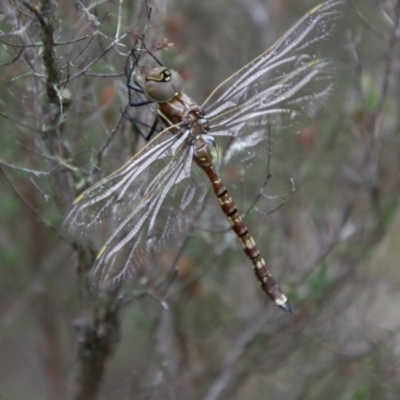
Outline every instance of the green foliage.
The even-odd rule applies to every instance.
[[[311,297],[315,300],[319,300],[323,297],[325,289],[329,286],[330,281],[327,274],[328,270],[328,265],[327,261],[323,261],[318,268],[315,269],[312,274],[308,277],[307,281],[307,285],[310,291]]]
[[[17,213],[21,210],[21,206],[16,200],[12,192],[10,192],[10,188],[6,185],[1,184],[0,188],[2,193],[1,199],[0,214],[0,221],[5,223],[9,223],[16,220]]]
[[[380,95],[381,97],[380,89],[377,84],[377,81],[373,79],[372,75],[368,74],[369,73],[364,73],[362,76],[361,82],[364,92],[366,95],[366,104],[370,110],[375,110],[380,101]]]
[[[352,400],[370,400],[372,399],[371,394],[371,390],[369,385],[365,382],[360,382],[355,389],[352,398]]]
[[[12,58],[11,59],[12,55],[11,54],[5,51],[0,52],[0,63],[6,63],[10,62]]]

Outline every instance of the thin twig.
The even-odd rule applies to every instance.
[[[9,179],[0,166],[0,172],[4,178],[7,183],[13,191],[22,202],[36,218],[40,221],[55,234],[58,235],[58,231],[54,228],[50,222],[43,218],[43,217],[24,197],[17,189]]]
[[[268,313],[263,313],[252,320],[254,321],[248,323],[247,327],[238,339],[235,344],[233,344],[231,353],[221,369],[220,373],[211,385],[203,399],[204,400],[217,400],[231,382],[233,375],[235,366],[239,363],[241,359],[250,345],[257,337],[270,317]]]
[[[0,166],[3,166],[13,170],[15,170],[23,172],[36,176],[48,175],[52,172],[43,171],[39,171],[25,168],[20,167],[7,163],[4,161],[0,159]]]

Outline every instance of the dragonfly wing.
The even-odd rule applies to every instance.
[[[268,133],[274,138],[279,139],[282,132],[287,131],[298,133],[300,128],[315,115],[319,108],[326,102],[333,90],[338,70],[340,70],[340,63],[334,59],[323,59],[310,62],[286,74],[276,85],[266,88],[239,105],[231,108],[209,120],[211,128],[210,132],[213,136],[220,137],[219,142],[223,149],[226,158],[233,158],[237,155],[246,157],[246,149],[255,147],[257,151],[264,150],[269,138]]]
[[[333,90],[342,65],[338,58],[328,56],[333,50],[343,20],[349,9],[347,0],[332,0],[314,8],[269,49],[218,86],[203,105],[211,128],[209,133],[216,137],[220,166],[230,168],[221,168],[221,177],[238,203],[239,209],[245,210],[246,206],[239,203],[252,203],[251,194],[257,193],[255,186],[260,190],[260,183],[264,184],[269,173],[268,161],[272,153],[274,164],[284,146],[280,143],[283,132],[297,133],[307,123],[326,102]],[[285,188],[290,188],[290,183],[287,179]],[[259,182],[258,186],[251,182]]]
[[[171,160],[175,146],[178,138],[172,134],[170,130],[165,130],[159,135],[123,166],[85,191],[76,199],[63,224],[63,229],[69,238],[82,242],[93,237],[94,233],[100,234],[104,229],[105,234],[120,224],[125,215],[137,206],[144,196],[149,181],[161,171]],[[112,221],[117,224],[114,227],[110,225]]]
[[[76,201],[64,223],[64,228],[68,233],[85,239],[90,237],[96,248],[103,243],[91,274],[91,281],[93,289],[100,289],[134,275],[135,271],[141,271],[149,265],[155,257],[159,257],[161,253],[178,242],[188,233],[201,212],[209,186],[205,176],[192,161],[192,146],[188,146],[185,140],[190,132],[174,135],[168,130],[164,130],[136,156],[121,168],[83,193]],[[109,236],[104,244],[104,236]]]
[[[151,183],[152,189],[132,212],[128,214],[101,249],[91,275],[91,283],[96,288],[106,287],[110,284],[117,284],[148,267],[167,249],[175,245],[193,228],[194,222],[202,211],[208,186],[201,171],[192,161],[192,148],[186,145],[174,162],[174,168],[165,169],[163,176]]]
[[[223,114],[255,97],[258,98],[260,93],[273,87],[277,89],[286,75],[297,69],[306,66],[311,63],[325,58],[324,54],[327,49],[332,55],[334,39],[340,31],[341,24],[348,9],[348,0],[331,0],[314,8],[301,19],[269,49],[242,68],[219,85],[206,100],[203,105],[209,119]]]
[[[325,51],[332,51],[335,40],[348,7],[347,0],[331,0],[313,9],[268,50],[229,78],[218,87],[206,101],[204,105],[211,127],[210,134],[220,138],[219,143],[227,163],[231,159],[245,164],[249,148],[254,148],[253,155],[264,157],[269,153],[270,139],[279,139],[283,131],[298,132],[316,113],[326,102],[333,89],[342,65],[339,59],[326,56]]]

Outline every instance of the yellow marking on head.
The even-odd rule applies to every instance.
[[[100,250],[96,258],[96,260],[100,259],[103,255],[105,252],[107,248],[107,246],[103,246]]]
[[[151,76],[147,76],[146,80],[149,81],[151,81],[162,82],[163,78],[161,75],[156,75],[158,76],[153,75]]]
[[[81,201],[85,197],[83,193],[77,197],[73,202],[73,206],[74,205]]]
[[[324,4],[320,4],[314,7],[314,8],[310,10],[309,14],[311,15],[317,12],[323,5]]]

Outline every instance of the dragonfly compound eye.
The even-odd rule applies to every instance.
[[[165,67],[156,67],[147,74],[144,89],[145,94],[148,99],[160,103],[162,103],[170,101],[178,94],[180,93],[182,89],[183,83],[182,79],[178,72],[174,70],[169,69]]]

